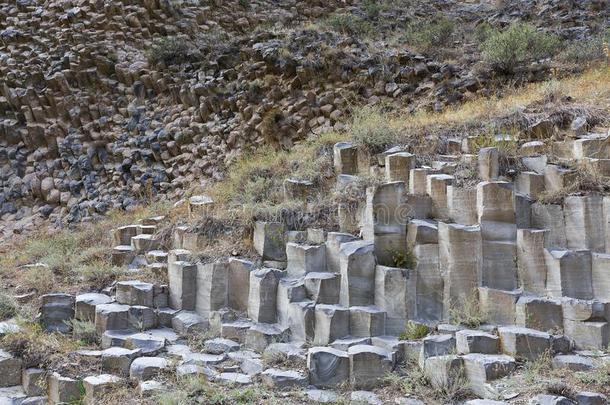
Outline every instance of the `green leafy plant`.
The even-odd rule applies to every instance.
[[[408,26],[406,32],[406,40],[408,44],[423,52],[431,53],[435,53],[441,48],[447,47],[451,44],[452,36],[456,28],[454,21],[444,17],[434,21],[432,21],[422,24],[421,20]]]
[[[494,69],[502,73],[509,74],[513,74],[517,68],[522,66],[528,63],[552,56],[556,53],[561,42],[557,36],[546,32],[537,30],[537,28],[530,24],[520,23],[515,23],[502,30],[493,30],[481,45],[481,49],[485,60],[491,64]]]
[[[427,336],[430,330],[427,325],[411,321],[408,321],[405,327],[405,330],[400,334],[399,339],[404,340],[417,340]]]

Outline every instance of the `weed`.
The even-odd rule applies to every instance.
[[[447,18],[443,17],[439,19],[425,24],[420,21],[408,26],[406,31],[405,38],[408,44],[413,46],[419,51],[427,53],[437,53],[439,49],[448,47],[451,43],[451,39],[455,29],[455,22]]]
[[[364,19],[354,14],[341,12],[336,12],[327,17],[325,23],[333,30],[345,35],[358,36],[366,36],[372,32],[372,25]]]
[[[15,317],[18,313],[18,309],[17,304],[13,297],[5,293],[0,293],[0,321],[3,321],[7,319]]]
[[[196,49],[191,42],[187,39],[179,37],[164,37],[154,43],[147,53],[147,59],[151,65],[158,65],[162,63],[166,66],[187,63],[193,63],[201,60],[203,55]]]
[[[94,323],[89,321],[84,321],[73,319],[69,323],[72,330],[72,334],[74,338],[81,341],[85,344],[93,344],[97,342],[97,333],[96,328]]]
[[[427,325],[411,321],[408,321],[405,327],[405,330],[400,334],[399,339],[404,340],[417,340],[422,338],[428,335],[429,331],[429,327]]]
[[[383,106],[366,106],[356,109],[353,113],[350,128],[351,135],[356,144],[363,146],[373,153],[379,153],[386,149],[400,138],[402,126],[393,116],[389,111],[385,111]]]
[[[468,297],[454,301],[449,309],[449,317],[452,322],[458,325],[463,325],[469,328],[475,329],[485,322],[486,316],[480,304],[477,292],[473,291]]]
[[[505,74],[513,74],[517,68],[529,63],[554,55],[560,44],[559,38],[554,35],[545,32],[539,31],[533,25],[521,23],[515,23],[503,30],[494,30],[481,45],[484,58],[498,71]]]

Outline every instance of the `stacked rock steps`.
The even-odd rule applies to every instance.
[[[588,371],[608,361],[607,356],[595,357],[609,343],[608,281],[610,252],[610,197],[591,194],[566,197],[561,205],[536,202],[533,186],[545,189],[567,185],[573,171],[546,163],[545,155],[533,156],[528,148],[523,164],[536,163],[527,181],[513,183],[499,177],[498,150],[484,147],[476,155],[444,156],[427,167],[415,167],[415,156],[395,148],[381,155],[374,170],[385,173],[387,182],[368,189],[357,216],[339,207],[341,232],[326,232],[322,229],[288,230],[280,223],[256,222],[252,241],[263,265],[235,257],[212,263],[195,263],[188,247],[196,247],[197,239],[186,226],[175,228],[172,251],[161,252],[153,232],[164,218],[155,218],[114,230],[116,262],[131,266],[158,265],[168,271],[169,286],[131,281],[117,283],[114,294],[50,295],[42,297],[42,321],[48,330],[68,331],[65,321],[75,317],[94,321],[102,340],[101,362],[106,359],[114,373],[141,381],[142,390],[159,388],[153,379],[157,372],[175,367],[177,374],[199,373],[214,381],[248,384],[259,379],[268,385],[332,389],[349,384],[354,390],[371,390],[401,362],[418,363],[434,384],[443,385],[462,374],[474,392],[482,398],[502,398],[503,385],[493,383],[514,372],[518,361],[535,361],[551,353],[554,367]],[[348,143],[335,145],[337,188],[354,181],[358,173],[358,150]],[[443,323],[475,293],[487,322],[474,330]],[[453,172],[459,161],[477,162],[481,182],[469,189],[453,185]],[[435,333],[420,340],[402,340],[398,337],[410,320],[431,326]],[[193,352],[179,337],[198,331],[212,334],[203,353]],[[289,371],[270,367],[261,358],[276,353],[302,363],[302,368]],[[289,179],[285,184],[286,197],[306,199],[312,185]],[[192,217],[211,215],[211,199],[197,196],[188,201]],[[585,136],[578,140],[596,140],[595,154],[604,162],[610,158],[605,136]],[[397,259],[413,254],[413,268],[396,268]],[[571,157],[587,162],[589,153]],[[115,381],[106,375],[92,381]],[[468,149],[468,139],[459,147]],[[322,394],[312,389],[312,397]]]

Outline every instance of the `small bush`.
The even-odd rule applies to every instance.
[[[413,253],[409,250],[406,251],[392,250],[389,252],[392,256],[393,266],[399,268],[413,269],[417,266],[417,262],[415,257]]]
[[[372,30],[371,24],[364,19],[356,15],[348,13],[333,13],[325,21],[328,26],[335,31],[346,35],[355,36],[364,36],[370,34]]]
[[[86,344],[92,344],[97,342],[97,335],[96,328],[94,323],[89,321],[82,321],[74,319],[70,321],[70,325],[72,329],[73,337],[76,339],[81,341]]]
[[[428,335],[429,331],[429,327],[424,324],[418,323],[412,321],[408,321],[404,331],[400,334],[399,338],[402,340],[417,340],[422,338]]]
[[[545,58],[553,56],[556,52],[560,43],[559,38],[555,35],[537,30],[533,25],[519,23],[515,23],[503,30],[495,30],[489,34],[488,38],[481,44],[481,47],[485,60],[491,64],[493,68],[500,72],[507,74],[512,74],[519,67],[525,64]]]
[[[477,292],[475,290],[469,297],[452,303],[449,309],[449,318],[454,324],[461,325],[474,329],[478,328],[486,319],[486,315],[483,311],[480,305]]]
[[[382,107],[376,106],[367,106],[354,111],[352,116],[351,129],[351,134],[354,141],[359,145],[363,146],[373,153],[379,153],[386,149],[394,143],[396,143],[401,136],[401,128],[397,126],[396,120],[391,119],[391,113],[384,111]]]
[[[22,282],[28,289],[33,289],[39,294],[45,294],[53,290],[55,286],[55,275],[49,266],[33,266],[24,271]]]
[[[610,29],[602,34],[593,37],[586,40],[574,41],[568,42],[559,56],[560,61],[577,65],[588,65],[608,57],[608,43],[610,43]]]
[[[186,63],[192,63],[201,60],[202,56],[199,51],[195,49],[193,45],[183,38],[175,37],[165,37],[155,42],[152,47],[147,53],[147,58],[150,65],[157,65],[162,63],[167,66]]]
[[[121,268],[113,266],[104,262],[97,262],[79,267],[74,271],[82,277],[84,281],[89,283],[93,287],[97,289],[103,288],[110,284],[124,274],[125,274],[125,270]]]
[[[17,315],[18,309],[16,301],[9,295],[4,293],[0,293],[0,321],[3,321],[7,319],[12,318]]]
[[[446,18],[442,18],[437,21],[433,21],[428,23],[417,22],[408,26],[406,33],[406,40],[408,44],[414,46],[417,50],[428,53],[435,53],[441,48],[445,48],[451,45],[451,39],[455,29],[455,22]]]

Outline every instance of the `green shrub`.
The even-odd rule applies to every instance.
[[[398,125],[397,120],[391,120],[391,113],[384,111],[382,107],[376,106],[368,106],[358,109],[352,114],[351,131],[352,138],[357,144],[365,147],[373,153],[379,153],[386,149],[394,143],[396,143],[401,136],[401,129]]]
[[[201,60],[202,56],[200,52],[186,39],[177,37],[165,37],[155,42],[152,47],[147,53],[147,59],[151,65],[157,65],[162,63],[167,66],[185,63],[193,63]]]
[[[481,49],[485,60],[491,64],[493,68],[500,72],[507,74],[513,74],[516,68],[528,63],[545,58],[553,56],[556,52],[560,44],[560,39],[555,35],[537,30],[533,25],[520,23],[515,23],[503,30],[495,30],[489,34],[488,38],[481,44]]]
[[[356,15],[348,13],[332,13],[326,20],[326,24],[332,29],[343,34],[353,36],[364,36],[370,34],[372,30],[371,24],[364,19]]]
[[[0,293],[0,322],[10,318],[16,316],[18,311],[17,304],[13,298],[9,294]]]
[[[610,43],[610,29],[602,34],[598,35],[586,40],[568,42],[563,50],[559,55],[559,59],[563,62],[570,63],[577,65],[584,65],[604,59],[607,56],[605,50],[608,43]]]
[[[96,328],[94,323],[89,321],[82,321],[74,319],[70,320],[70,325],[72,328],[72,333],[74,338],[81,341],[86,344],[94,344],[97,340],[97,335]]]
[[[425,23],[419,21],[408,26],[406,32],[406,39],[407,43],[422,52],[435,53],[441,48],[445,48],[451,44],[451,39],[455,29],[455,24],[453,20],[444,17],[438,20]]]
[[[402,340],[417,340],[422,338],[428,335],[429,331],[429,327],[424,324],[418,323],[412,321],[408,321],[405,327],[405,330],[400,334],[399,339]]]

